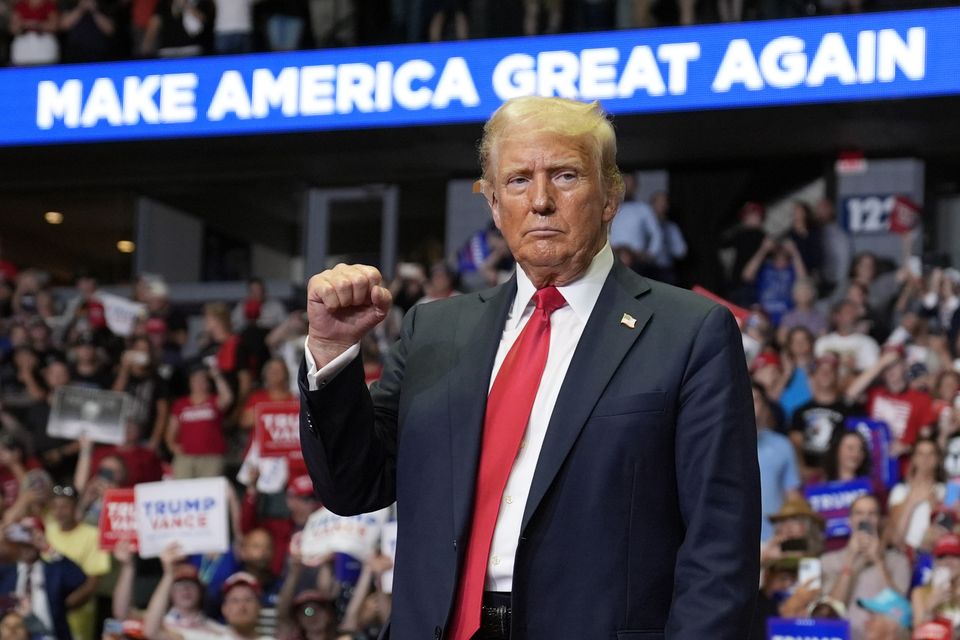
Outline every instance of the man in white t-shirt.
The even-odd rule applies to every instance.
[[[862,371],[873,365],[879,356],[880,350],[879,346],[873,338],[857,331],[858,312],[857,307],[854,303],[846,300],[838,303],[835,307],[832,315],[833,331],[817,339],[814,349],[817,358],[831,352],[836,354],[840,359],[842,365],[849,367],[856,371]]]

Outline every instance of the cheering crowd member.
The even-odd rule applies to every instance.
[[[700,637],[741,639],[747,635],[758,577],[759,494],[755,428],[739,330],[728,310],[686,292],[639,277],[615,261],[606,236],[623,194],[612,127],[599,107],[562,99],[522,98],[507,102],[487,122],[481,144],[482,192],[519,267],[513,280],[493,290],[415,307],[407,316],[400,342],[388,357],[380,380],[368,393],[357,343],[387,315],[392,300],[373,267],[341,265],[311,278],[308,289],[307,365],[301,377],[301,436],[305,457],[322,501],[336,513],[360,513],[398,502],[399,532],[391,638],[509,638],[512,632],[531,640],[564,637],[591,638],[645,632],[673,639]]]

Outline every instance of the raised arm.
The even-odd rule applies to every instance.
[[[174,580],[174,570],[176,563],[182,559],[179,546],[174,543],[167,547],[161,554],[160,559],[163,566],[163,576],[151,596],[143,621],[144,627],[144,637],[155,638],[160,635],[164,617],[170,602],[170,594]]]
[[[775,246],[775,241],[769,237],[765,237],[759,248],[745,265],[741,274],[741,279],[745,282],[754,282],[761,267],[767,255]]]
[[[223,413],[230,407],[234,399],[233,393],[229,385],[223,375],[217,367],[211,367],[211,373],[217,392],[217,406]]]
[[[845,392],[845,397],[848,403],[854,403],[863,395],[885,368],[896,361],[900,357],[897,353],[892,351],[888,351],[879,357],[873,364],[858,375],[848,386]]]
[[[390,505],[395,500],[395,458],[397,411],[407,346],[412,335],[414,312],[408,315],[399,342],[386,358],[382,377],[372,390],[376,404],[364,381],[363,368],[359,357],[350,358],[361,338],[386,316],[392,301],[389,291],[382,287],[379,273],[371,267],[339,265],[333,269],[311,278],[308,290],[309,335],[307,345],[312,366],[304,365],[300,372],[301,404],[301,442],[306,462],[318,494],[328,508],[342,516],[368,512]]]

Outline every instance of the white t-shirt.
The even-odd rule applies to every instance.
[[[918,548],[921,544],[929,526],[933,506],[929,501],[924,501],[913,510],[905,537],[905,543],[914,548]],[[888,510],[904,503],[909,493],[909,486],[905,483],[898,483],[891,491],[888,498]],[[941,483],[936,483],[935,490],[938,500],[942,501],[945,496],[945,485]]]
[[[252,32],[251,13],[251,0],[215,0],[216,10],[214,29],[217,34],[236,33],[248,33]],[[241,318],[245,320],[242,315],[242,302],[238,305],[240,308]],[[265,315],[261,308],[261,318]],[[236,322],[236,312],[233,318]]]
[[[815,356],[819,358],[829,352],[836,353],[842,359],[849,354],[854,354],[857,370],[862,371],[873,365],[879,357],[880,349],[876,341],[869,336],[859,333],[855,333],[845,336],[833,332],[818,338],[815,343]]]

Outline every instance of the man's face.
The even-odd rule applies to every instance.
[[[256,592],[250,587],[243,585],[239,585],[232,588],[223,599],[222,612],[227,623],[231,627],[237,629],[246,629],[255,625],[260,614],[260,604]]]
[[[652,209],[659,219],[664,220],[666,219],[669,209],[669,198],[666,192],[661,191],[653,195],[650,202]]]
[[[513,255],[537,286],[568,283],[583,272],[606,241],[608,224],[617,212],[618,198],[604,186],[589,140],[573,138],[541,130],[525,131],[514,128],[507,129],[492,155],[493,185],[489,200],[495,223],[502,233]]]
[[[837,311],[835,317],[835,322],[839,330],[844,331],[853,331],[856,323],[859,318],[859,313],[855,305],[850,302],[845,302]]]
[[[849,521],[851,531],[858,531],[861,524],[865,522],[870,524],[873,531],[878,533],[879,529],[879,507],[875,498],[867,496],[857,499],[850,508]]]
[[[887,367],[882,374],[883,381],[889,390],[895,393],[899,393],[905,389],[907,385],[906,375],[907,371],[907,367],[904,360],[901,358]]]
[[[269,389],[277,388],[282,389],[288,387],[288,372],[285,364],[279,361],[271,360],[265,367],[263,372],[264,386]]]
[[[17,557],[18,561],[27,564],[32,564],[38,560],[40,555],[36,547],[30,543],[19,543],[16,545]]]
[[[96,354],[95,346],[86,343],[77,345],[74,349],[74,354],[77,362],[81,364],[90,364],[95,360]]]
[[[178,580],[172,585],[171,592],[171,602],[174,607],[184,611],[194,611],[200,609],[201,591],[200,586],[195,582],[191,580]]]
[[[60,362],[53,362],[44,371],[44,377],[47,384],[52,390],[69,383],[70,379],[69,371],[66,365]]]
[[[268,533],[262,530],[255,530],[244,536],[241,546],[240,553],[241,560],[249,567],[259,569],[265,569],[269,567],[272,556],[272,541]]]
[[[812,378],[814,387],[821,391],[829,391],[836,390],[838,383],[838,374],[837,367],[833,364],[822,362],[817,365]]]

